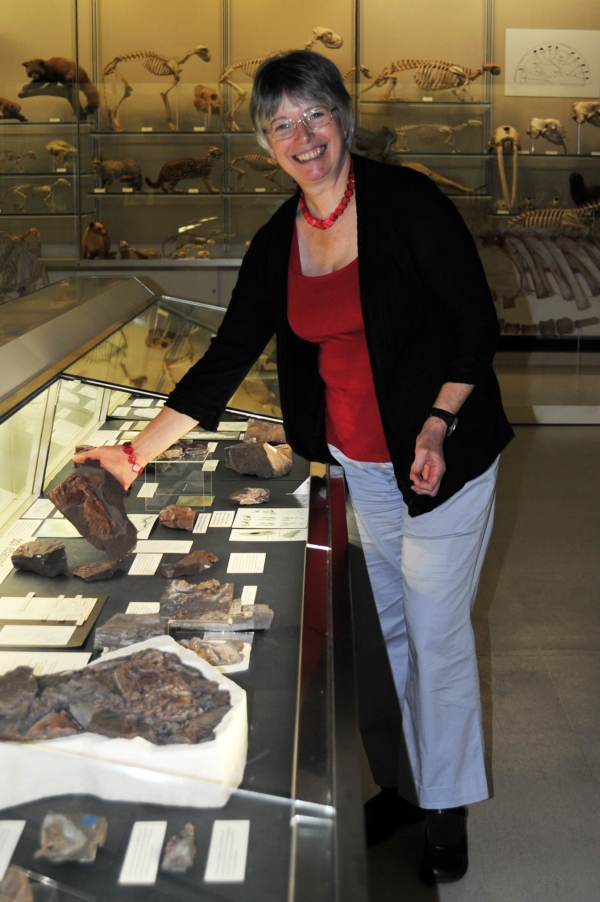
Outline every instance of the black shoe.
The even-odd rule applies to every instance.
[[[424,853],[420,871],[420,879],[424,884],[449,883],[459,880],[466,874],[468,867],[468,852],[466,828],[466,807],[453,808],[428,811]]]
[[[367,847],[371,847],[382,842],[394,834],[400,826],[416,823],[424,818],[425,812],[420,808],[414,805],[398,795],[396,788],[383,787],[381,792],[366,802],[364,808]]]

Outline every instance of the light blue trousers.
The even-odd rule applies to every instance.
[[[484,473],[430,513],[411,518],[397,485],[391,463],[370,463],[351,460],[331,445],[330,451],[344,469],[373,592],[401,708],[404,739],[412,774],[373,774],[379,785],[398,785],[400,794],[426,808],[448,808],[488,799],[476,650],[470,616],[493,523],[496,479],[499,459]]]

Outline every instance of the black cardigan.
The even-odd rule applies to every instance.
[[[514,435],[502,408],[499,388],[492,366],[499,332],[495,310],[474,241],[454,205],[429,178],[409,168],[389,166],[355,156],[360,293],[367,343],[384,431],[398,483],[412,516],[430,511],[456,493],[468,481],[482,475]],[[287,283],[290,248],[298,202],[298,193],[288,200],[256,234],[242,264],[239,277],[221,326],[204,357],[190,368],[169,397],[166,405],[199,421],[207,431],[216,428],[226,404],[275,332],[277,337],[277,358],[282,412],[287,438],[294,451],[307,459],[332,463],[325,437],[325,387],[318,371],[318,345],[299,338],[292,332],[287,319]],[[458,429],[445,443],[447,469],[436,497],[418,496],[412,490],[409,476],[417,436],[444,382],[470,383],[476,386],[460,411]]]

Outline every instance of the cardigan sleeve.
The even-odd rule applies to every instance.
[[[262,352],[275,331],[275,308],[269,301],[269,293],[262,275],[260,263],[265,251],[263,245],[264,233],[262,229],[255,237],[243,260],[236,285],[222,323],[204,356],[187,371],[168,398],[165,406],[196,419],[207,431],[216,428],[228,401],[234,393],[253,364]]]
[[[498,342],[499,330],[496,312],[476,245],[464,221],[453,203],[427,176],[413,173],[417,178],[411,179],[410,218],[400,223],[420,278],[441,307],[450,329],[451,353],[445,369],[444,381],[473,384],[488,377]]]

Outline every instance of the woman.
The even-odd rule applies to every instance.
[[[258,141],[299,185],[299,191],[258,231],[246,255],[224,321],[205,356],[181,380],[158,417],[138,435],[129,454],[118,448],[100,448],[93,454],[128,487],[141,467],[199,422],[205,430],[215,428],[231,396],[274,332],[277,336],[281,404],[287,437],[295,451],[309,460],[342,463],[347,479],[402,713],[403,737],[411,768],[397,773],[385,753],[371,756],[374,775],[383,792],[367,805],[370,841],[382,839],[400,825],[426,816],[426,841],[421,876],[427,882],[458,880],[468,869],[464,805],[487,798],[477,670],[470,613],[492,524],[495,480],[499,453],[512,437],[491,366],[499,332],[495,312],[474,244],[454,206],[429,179],[409,169],[383,165],[349,154],[353,125],[352,103],[335,66],[319,54],[299,50],[266,60],[255,75],[251,111]]]

